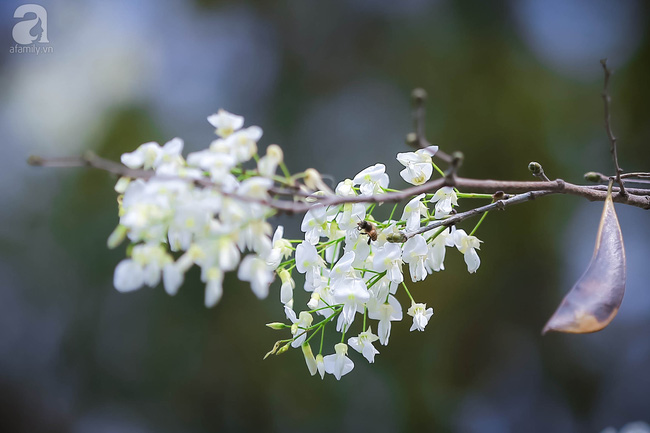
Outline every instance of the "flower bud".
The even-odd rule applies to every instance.
[[[401,232],[391,233],[387,235],[386,240],[391,243],[402,243],[407,241],[407,237],[404,233],[400,231]]]
[[[120,177],[120,178],[117,182],[114,188],[115,191],[120,194],[124,194],[127,188],[131,181],[131,179],[127,177]]]
[[[413,132],[406,134],[406,144],[412,147],[419,148],[419,144],[417,136],[417,134]]]
[[[113,249],[120,245],[124,240],[126,236],[127,232],[127,227],[122,225],[118,225],[110,235],[107,241],[107,245],[109,249]]]
[[[277,330],[285,329],[286,328],[290,326],[280,322],[270,322],[272,323],[268,323],[264,326],[266,326],[272,329]]]
[[[541,164],[538,163],[533,161],[528,164],[528,168],[531,173],[536,176],[541,174],[542,172],[542,168]]]
[[[316,169],[310,168],[305,171],[305,175],[304,182],[306,186],[310,189],[314,191],[330,191],[329,187],[325,184],[320,173]]]
[[[324,357],[319,353],[316,357],[316,362],[317,370],[320,375],[322,380],[324,378],[325,372]]]
[[[312,293],[310,300],[307,304],[308,308],[312,309],[316,309],[318,305],[320,300],[320,296],[318,293],[314,292],[315,293]]]
[[[427,98],[427,93],[424,89],[420,88],[416,88],[412,91],[411,95],[412,99],[415,104],[420,104],[424,102]]]
[[[308,343],[304,343],[301,347],[305,358],[305,361],[311,375],[315,375],[317,372],[317,367],[316,360],[314,356],[311,348]]]
[[[289,343],[287,343],[279,349],[277,350],[276,355],[280,355],[288,351],[291,346],[291,344]]]
[[[270,144],[266,150],[266,155],[271,159],[279,163],[283,161],[283,152],[281,148],[281,147],[276,144]]]
[[[601,177],[598,173],[594,172],[588,172],[584,174],[585,181],[586,180],[592,182],[596,182],[594,183],[600,182],[601,178]]]

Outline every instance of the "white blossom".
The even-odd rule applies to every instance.
[[[425,265],[426,260],[429,252],[426,241],[423,236],[418,234],[408,239],[403,248],[403,261],[409,264],[410,275],[413,282],[424,280],[428,274]]]
[[[401,321],[403,317],[402,311],[402,307],[394,296],[390,295],[389,294],[387,302],[379,303],[369,303],[368,308],[368,318],[379,321],[378,326],[378,336],[379,340],[382,345],[388,345],[391,329],[391,321]]]
[[[436,272],[444,270],[444,261],[446,253],[446,247],[451,247],[455,246],[452,234],[449,228],[445,228],[431,241],[426,263],[427,269],[430,273],[434,271]],[[429,231],[427,234],[429,238],[434,234],[434,231]]]
[[[305,239],[309,242],[314,245],[319,242],[320,236],[327,234],[327,219],[326,208],[322,205],[318,204],[310,208],[310,209],[305,215],[301,225],[301,229],[305,234]]]
[[[343,308],[339,316],[337,323],[337,331],[341,331],[349,328],[353,321],[357,312],[363,312],[363,306],[370,298],[370,294],[364,281],[360,278],[351,278],[347,277],[337,283],[334,289],[334,296],[336,303],[343,304]]]
[[[348,346],[344,343],[339,343],[335,345],[335,354],[325,356],[323,360],[325,369],[326,372],[335,376],[337,380],[340,380],[342,376],[350,372],[354,367],[353,361],[347,357]]]
[[[464,256],[464,259],[467,265],[468,272],[475,273],[480,265],[480,259],[476,251],[480,246],[481,241],[474,236],[469,236],[464,230],[460,229],[454,232],[454,241],[457,248]]]
[[[404,208],[402,216],[402,219],[406,221],[406,231],[414,231],[420,228],[420,222],[421,216],[427,216],[427,208],[421,201],[425,196],[425,194],[420,194],[409,201]]]
[[[232,114],[220,108],[217,113],[209,116],[207,119],[210,124],[216,128],[216,134],[223,138],[227,137],[235,131],[240,129],[244,123],[244,117]]]
[[[239,267],[238,274],[238,278],[242,281],[246,281],[250,282],[253,293],[260,299],[266,298],[269,290],[269,286],[273,280],[274,276],[273,272],[267,264],[265,260],[255,255],[247,255],[242,261]]]
[[[385,164],[375,164],[375,165],[367,168],[358,173],[353,180],[354,185],[359,185],[361,194],[367,196],[372,195],[383,194],[389,183],[389,178],[385,171]]]
[[[448,215],[452,212],[454,206],[458,205],[457,199],[457,195],[453,187],[445,186],[436,191],[436,192],[430,201],[433,203],[436,203],[435,208],[435,218],[442,218]]]
[[[413,323],[410,329],[410,331],[416,330],[423,331],[434,313],[432,308],[427,309],[425,303],[412,303],[411,307],[408,309],[407,314],[413,317]]]
[[[426,148],[415,151],[417,152],[397,153],[397,160],[406,167],[400,173],[401,177],[407,182],[414,185],[421,185],[430,179],[433,171],[432,156],[438,151],[438,146],[430,146]]]
[[[291,332],[295,339],[291,343],[292,347],[296,348],[302,345],[306,339],[307,335],[306,329],[310,327],[313,320],[313,316],[308,312],[302,310],[297,317],[293,310],[285,306],[285,312],[287,316],[293,323],[291,327]]]
[[[372,333],[371,326],[366,331],[362,332],[356,337],[351,337],[348,341],[349,346],[355,350],[360,353],[367,359],[369,363],[374,363],[374,356],[380,352],[371,344],[379,339],[379,337]]]
[[[374,270],[380,272],[387,271],[387,276],[391,281],[399,284],[403,282],[403,276],[401,271],[402,259],[402,251],[398,244],[390,243],[386,243],[383,247],[378,249],[373,258],[373,266]]]

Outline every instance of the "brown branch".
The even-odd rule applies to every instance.
[[[312,196],[301,201],[278,200],[278,199],[261,200],[220,190],[218,185],[206,179],[198,180],[180,177],[176,179],[193,182],[199,186],[217,189],[224,196],[247,202],[258,203],[286,213],[304,213],[317,203],[326,206],[332,206],[350,203],[370,203],[399,202],[422,193],[433,192],[444,186],[451,186],[447,178],[441,178],[397,192],[388,192],[380,195],[343,197],[331,195],[319,197]],[[560,179],[548,182],[532,181],[513,181],[473,179],[454,177],[454,184],[457,188],[480,193],[494,193],[501,191],[510,194],[521,194],[533,191],[548,191],[542,195],[553,194],[569,194],[583,197],[591,201],[604,201],[607,195],[606,191],[600,190],[600,186],[586,186],[571,184]],[[147,179],[154,175],[153,171],[145,170],[134,170],[112,161],[97,156],[92,153],[81,157],[59,158],[46,159],[39,157],[30,157],[28,161],[31,165],[54,167],[91,167],[126,177]],[[619,193],[613,196],[614,201],[624,204],[639,207],[645,209],[650,209],[650,196],[630,194],[623,195]]]
[[[417,88],[412,91],[413,108],[413,117],[415,133],[407,136],[407,142],[419,148],[424,149],[432,145],[426,138],[425,130],[426,116],[425,104],[427,96],[425,89]],[[452,156],[439,149],[433,156],[449,164],[452,164]]]
[[[610,143],[610,149],[615,167],[616,173],[615,175],[616,181],[620,188],[619,195],[625,196],[626,194],[624,184],[621,180],[621,175],[623,171],[619,166],[617,150],[617,139],[614,135],[611,126],[611,119],[610,108],[611,98],[609,94],[609,81],[611,73],[607,66],[607,58],[601,60],[601,64],[604,72],[604,84],[602,96],[604,104],[604,109],[605,127]]]
[[[428,225],[411,232],[405,234],[405,240],[422,233],[441,227],[449,227],[469,218],[481,215],[485,212],[497,209],[503,210],[508,206],[529,201],[541,196],[552,194],[555,192],[547,190],[545,191],[532,191],[514,196],[507,199],[498,200],[490,204],[472,209],[468,211],[456,214],[444,219],[435,221]]]

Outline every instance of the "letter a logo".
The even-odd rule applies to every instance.
[[[15,11],[14,18],[21,18],[23,20],[15,24],[12,31],[13,38],[17,44],[24,45],[29,45],[36,42],[43,43],[49,43],[47,32],[47,12],[44,7],[36,4],[25,4],[18,7]]]

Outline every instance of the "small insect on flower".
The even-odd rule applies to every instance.
[[[369,246],[371,241],[376,241],[378,236],[378,234],[375,225],[365,220],[364,220],[358,223],[358,229],[360,230],[364,230],[364,234],[368,235],[368,244]]]

